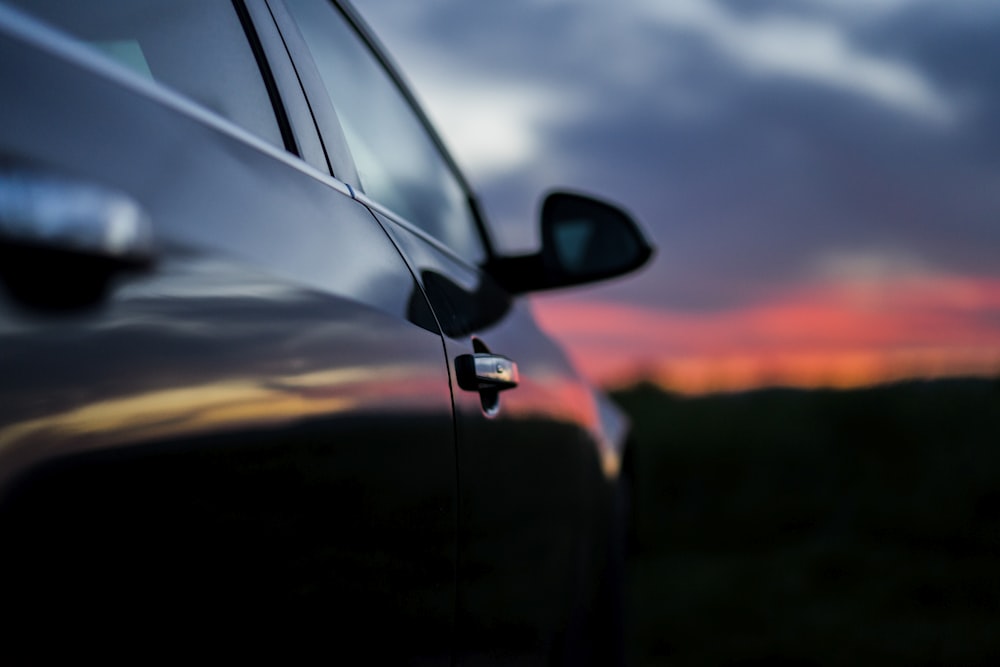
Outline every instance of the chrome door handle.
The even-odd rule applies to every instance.
[[[0,243],[83,255],[113,261],[124,265],[141,266],[153,260],[152,227],[149,218],[138,204],[126,195],[100,186],[27,172],[14,171],[0,174]]]
[[[487,353],[478,353],[458,356],[455,361],[455,365],[458,384],[465,391],[500,391],[516,387],[519,380],[517,364],[513,361],[505,357]]]
[[[113,278],[119,274],[146,270],[152,267],[154,258],[152,227],[148,217],[136,202],[125,194],[99,186],[27,170],[8,169],[0,172],[0,283],[1,291],[24,307],[47,310],[75,310],[96,306],[107,298]]]

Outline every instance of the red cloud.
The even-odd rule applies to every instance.
[[[876,284],[830,282],[787,291],[763,303],[714,312],[681,312],[599,302],[548,298],[535,300],[535,308],[543,326],[567,343],[581,371],[602,383],[621,383],[643,375],[690,392],[781,384],[800,386],[853,386],[906,377],[996,373],[1000,368],[1000,279],[920,277],[883,280]]]

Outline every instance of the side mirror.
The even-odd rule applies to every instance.
[[[549,195],[544,202],[541,215],[542,247],[543,261],[551,274],[561,276],[572,284],[579,282],[589,282],[624,274],[642,265],[651,255],[652,249],[633,220],[622,210],[609,204],[586,196],[557,192]]]
[[[515,294],[590,283],[626,274],[642,266],[653,255],[653,249],[633,219],[621,209],[605,202],[584,195],[562,192],[548,194],[542,205],[541,220],[542,251],[534,255],[496,258],[486,267],[508,291]]]

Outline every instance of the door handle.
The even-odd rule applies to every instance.
[[[125,194],[91,184],[26,172],[15,171],[0,174],[0,244],[75,254],[140,268],[153,259],[152,227],[149,218],[138,204]]]
[[[458,384],[465,391],[501,391],[516,387],[519,380],[517,364],[513,361],[505,357],[488,353],[477,353],[458,356],[455,361],[456,373]]]
[[[21,304],[33,308],[64,310],[90,307],[104,300],[113,277],[122,272],[147,269],[154,261],[152,227],[149,218],[138,204],[125,194],[99,186],[27,171],[0,171],[0,282],[8,295]]]

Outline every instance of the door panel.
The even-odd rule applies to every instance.
[[[459,651],[463,664],[535,664],[580,662],[572,653],[587,642],[581,635],[606,553],[610,485],[606,483],[596,407],[591,391],[575,374],[561,350],[537,326],[525,302],[511,299],[485,275],[380,212],[377,217],[389,230],[413,266],[441,324],[451,368],[459,438]],[[500,392],[496,415],[489,415],[478,392],[461,390],[454,379],[455,358],[483,350],[508,357],[519,365],[519,386]]]
[[[455,439],[448,374],[437,324],[406,264],[367,209],[349,197],[347,188],[170,93],[114,75],[58,42],[42,44],[0,22],[0,88],[20,91],[0,105],[0,166],[4,172],[93,184],[127,195],[150,215],[156,242],[156,262],[140,271],[116,274],[100,301],[83,308],[42,310],[27,297],[0,293],[0,586],[0,598],[15,614],[5,633],[4,656],[30,651],[35,662],[70,646],[78,655],[120,653],[140,642],[145,655],[191,650],[200,638],[216,651],[247,653],[269,648],[333,658],[361,653],[379,661],[451,664],[454,627],[457,509]],[[41,248],[28,277],[54,291],[84,277],[65,271],[62,254]]]

